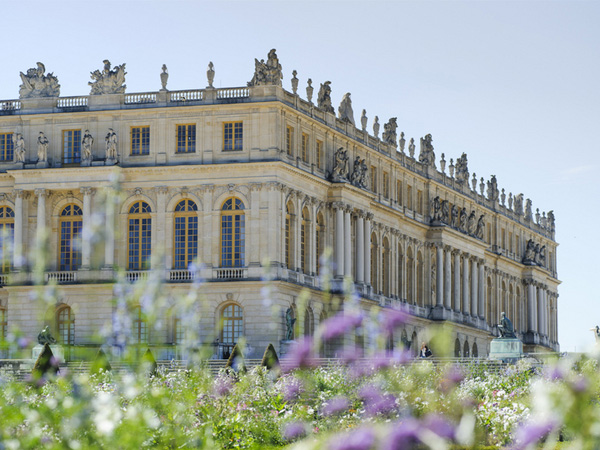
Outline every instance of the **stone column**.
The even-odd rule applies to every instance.
[[[351,209],[349,205],[347,205],[344,210],[344,277],[352,277],[352,251],[351,247],[352,243],[351,234]]]
[[[470,313],[470,298],[469,294],[470,290],[469,279],[469,259],[468,255],[463,255],[463,280],[462,284],[463,292],[463,313],[469,315]]]
[[[483,259],[479,261],[478,285],[478,293],[479,305],[478,312],[480,318],[485,319],[485,284],[484,261]]]
[[[527,322],[528,331],[532,332],[535,331],[536,325],[536,321],[534,316],[535,312],[535,300],[536,302],[535,293],[535,286],[532,280],[526,280],[527,292],[528,324]]]
[[[451,302],[452,293],[451,291],[452,287],[451,274],[451,251],[450,247],[446,247],[445,252],[445,262],[444,285],[444,307],[449,310],[452,308]]]
[[[336,219],[335,224],[335,273],[334,271],[336,277],[342,277],[344,274],[344,215],[343,206],[340,202],[336,202],[333,206],[335,209],[335,214]]]
[[[280,233],[277,228],[278,206],[279,184],[274,182],[272,182],[267,184],[268,210],[268,222],[266,225],[269,239],[266,238],[267,252],[270,262],[274,262],[278,260],[277,251],[277,240],[275,237],[279,235]],[[204,231],[206,236],[208,229]],[[275,270],[272,266],[270,270]],[[206,214],[206,207],[205,212]]]
[[[108,269],[112,269],[114,265],[115,241],[115,221],[116,199],[114,191],[110,189],[107,196],[105,206],[106,210],[105,212],[106,216],[105,233],[105,250],[104,267]]]
[[[444,251],[441,244],[436,247],[436,307],[443,307],[444,301]]]
[[[373,217],[373,213],[367,213],[365,221],[364,234],[364,258],[365,262],[364,271],[364,278],[365,284],[370,285],[371,283],[371,222]]]
[[[246,265],[259,266],[262,259],[261,249],[263,248],[261,245],[260,218],[260,201],[262,185],[259,183],[250,183],[250,210],[247,219],[246,225],[249,238],[248,247],[248,252],[246,255]],[[310,232],[306,237],[306,238],[310,243],[309,236],[311,236]],[[310,266],[310,262],[306,263]]]
[[[41,188],[35,190],[35,194],[38,198],[37,213],[37,229],[36,227],[38,241],[41,238],[42,234],[45,230],[46,226],[46,200],[48,193],[47,189]]]
[[[158,259],[154,259],[159,268],[165,268],[166,244],[164,240],[166,237],[166,196],[168,192],[167,186],[158,186],[154,188],[157,196],[156,213],[156,224],[152,233],[152,248],[162,252],[164,254],[159,262]],[[173,256],[169,255],[169,260],[171,260]]]
[[[365,238],[364,227],[364,212],[359,211],[357,216],[356,225],[356,283],[364,283],[364,269],[365,247],[364,242]]]
[[[28,193],[20,189],[14,189],[15,201],[15,219],[14,223],[13,266],[15,270],[20,270],[23,266],[24,262],[23,251],[23,233],[24,229],[23,210],[23,201],[27,194]]]
[[[458,312],[461,310],[460,297],[460,279],[461,281],[460,274],[460,253],[457,249],[453,252],[454,258],[454,302],[453,309]]]
[[[89,235],[89,231],[91,226],[91,205],[92,197],[94,193],[94,189],[90,187],[84,187],[79,190],[83,195],[83,229],[88,231],[88,233],[84,233],[84,235]],[[90,269],[91,259],[91,243],[89,239],[82,239],[82,268],[86,269]]]
[[[544,319],[543,295],[543,289],[541,285],[537,287],[537,330],[538,334],[543,335]]]
[[[478,274],[477,259],[473,258],[471,262],[471,282],[472,286],[471,293],[471,314],[474,316],[478,316]]]

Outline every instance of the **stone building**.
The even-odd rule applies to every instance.
[[[200,275],[203,313],[196,326],[204,343],[214,345],[217,356],[224,356],[242,335],[258,355],[270,342],[279,346],[286,332],[285,313],[289,308],[300,318],[300,333],[311,334],[322,319],[334,312],[324,298],[319,274],[320,254],[332,248],[334,279],[351,278],[363,309],[405,307],[412,319],[388,345],[417,345],[431,323],[451,322],[456,356],[485,356],[503,310],[508,314],[527,351],[558,351],[556,246],[553,213],[534,213],[530,200],[498,190],[495,176],[486,182],[470,173],[465,153],[454,161],[436,160],[431,134],[416,143],[397,135],[395,117],[386,122],[380,139],[377,117],[369,133],[365,111],[355,127],[349,93],[345,95],[337,118],[331,103],[329,82],[322,83],[314,104],[311,80],[306,88],[307,101],[300,97],[295,70],[290,93],[281,87],[282,69],[273,49],[265,62],[256,60],[255,74],[246,87],[213,88],[214,66],[209,64],[207,88],[182,91],[168,91],[166,66],[160,76],[162,88],[156,92],[125,94],[125,64],[111,68],[110,61],[92,74],[91,95],[60,98],[58,80],[40,64],[23,75],[19,100],[0,101],[0,226],[3,231],[3,272],[0,276],[0,330],[4,338],[12,325],[34,338],[45,322],[53,325],[62,344],[78,346],[97,345],[97,331],[114,321],[115,280],[121,275],[131,284],[156,272],[165,280],[168,298],[160,315],[167,325],[151,332],[145,325],[144,308],[133,304],[133,342],[147,342],[173,358],[182,335],[182,318],[169,312]],[[43,281],[56,283],[56,304],[40,303],[30,295],[35,278],[31,256],[45,232],[49,248]],[[268,264],[273,315],[264,303],[263,281]],[[196,259],[202,264],[197,272],[188,266]],[[106,195],[118,182],[119,196]],[[368,338],[356,337],[358,345],[369,346]]]

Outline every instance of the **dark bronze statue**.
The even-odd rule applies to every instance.
[[[40,345],[49,344],[56,344],[57,342],[55,338],[51,335],[50,331],[49,326],[47,326],[39,333],[37,338]]]
[[[503,311],[501,314],[502,318],[498,326],[500,333],[500,338],[512,339],[516,338],[513,325],[510,319],[507,318],[505,313]]]

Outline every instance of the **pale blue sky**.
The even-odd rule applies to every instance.
[[[494,173],[505,192],[524,193],[542,211],[554,210],[557,218],[558,263],[559,277],[563,282],[559,289],[559,338],[562,350],[580,350],[594,343],[590,327],[600,323],[600,308],[596,288],[598,241],[592,236],[600,222],[597,172],[600,167],[599,144],[594,132],[600,122],[600,3],[589,1],[395,1],[325,2],[125,1],[76,1],[2,1],[2,68],[0,72],[0,99],[18,98],[20,74],[40,61],[59,78],[62,96],[89,94],[89,72],[101,68],[104,58],[115,64],[127,63],[127,92],[155,91],[160,88],[159,69],[166,62],[170,73],[168,89],[204,88],[206,65],[212,60],[216,69],[215,86],[242,86],[253,77],[254,58],[265,58],[269,49],[276,48],[284,71],[284,86],[290,90],[291,70],[297,69],[302,97],[308,76],[316,89],[325,80],[332,81],[332,99],[336,107],[344,93],[351,91],[356,120],[364,107],[370,120],[377,114],[382,124],[393,116],[408,138],[432,133],[437,158],[444,152],[447,160],[467,152],[470,171],[488,179]]]

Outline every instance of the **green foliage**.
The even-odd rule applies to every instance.
[[[269,343],[269,344],[265,350],[261,363],[261,366],[265,367],[268,371],[279,366],[279,359],[273,344]]]
[[[36,382],[44,377],[51,375],[56,375],[59,370],[58,362],[54,358],[54,356],[49,344],[45,343],[34,365],[32,372],[32,377],[34,382]]]
[[[98,351],[90,368],[90,374],[98,374],[102,372],[107,372],[112,370],[110,363],[107,356],[104,351],[100,348]]]

